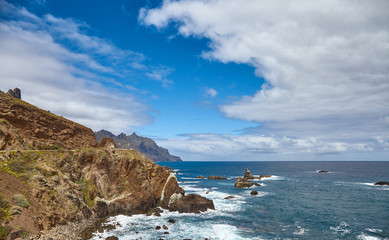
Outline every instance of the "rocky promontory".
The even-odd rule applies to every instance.
[[[21,236],[30,239],[88,239],[90,235],[80,234],[87,228],[94,225],[107,217],[122,214],[128,215],[146,213],[153,209],[160,208],[182,212],[198,212],[214,209],[212,201],[200,196],[185,195],[185,191],[178,185],[175,175],[162,168],[136,150],[117,149],[113,140],[105,137],[99,144],[90,129],[44,110],[35,107],[21,100],[0,92],[0,142],[2,148],[0,152],[0,239],[14,238]]]

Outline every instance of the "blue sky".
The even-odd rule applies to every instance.
[[[186,160],[389,160],[389,18],[387,1],[364,2],[346,1],[319,1],[314,5],[307,1],[298,0],[286,1],[222,0],[200,1],[195,0],[165,1],[61,1],[55,0],[15,1],[0,0],[0,88],[4,91],[16,87],[21,88],[24,99],[38,106],[86,125],[95,131],[106,129],[116,134],[136,132],[141,135],[151,137],[175,154]]]

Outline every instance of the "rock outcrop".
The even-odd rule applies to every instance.
[[[11,96],[16,98],[21,99],[21,90],[18,88],[13,89],[15,90],[9,89],[7,93],[7,94]]]
[[[219,176],[210,175],[208,178],[210,180],[227,180],[227,178]]]
[[[183,161],[179,157],[171,155],[167,149],[158,146],[153,139],[140,136],[134,133],[130,135],[125,135],[127,134],[122,133],[117,136],[108,131],[104,130],[99,130],[101,131],[95,132],[96,139],[99,141],[105,137],[108,137],[113,139],[118,148],[125,149],[133,149],[137,150],[143,154],[147,157],[155,162],[174,161]]]
[[[169,209],[172,211],[177,211],[180,213],[198,213],[203,212],[208,210],[206,209],[215,209],[214,206],[213,201],[196,194],[191,194],[189,195],[181,198],[177,201],[172,204],[171,204]]]
[[[389,182],[387,181],[380,181],[374,184],[375,185],[386,186],[384,185],[389,186]]]
[[[8,95],[0,91],[0,150],[47,150],[70,149],[80,149],[86,147],[93,147],[97,146],[97,142],[91,129],[44,110],[38,108],[24,101]]]
[[[244,177],[239,177],[237,178],[234,186],[237,188],[248,188],[254,186],[261,186],[260,184],[253,182],[248,181],[250,180],[262,180],[260,179],[271,177],[271,175],[259,175],[258,177],[254,177],[248,169],[246,168],[244,175]]]

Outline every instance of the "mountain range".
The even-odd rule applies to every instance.
[[[95,132],[95,136],[97,141],[101,141],[105,137],[109,137],[113,139],[115,143],[118,148],[127,149],[134,149],[140,152],[150,159],[155,162],[176,161],[182,161],[180,157],[174,156],[170,154],[168,150],[157,145],[154,140],[146,137],[139,136],[135,133],[128,135],[122,133],[117,136],[110,132],[106,130],[99,130],[101,131]]]

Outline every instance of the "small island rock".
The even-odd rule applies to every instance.
[[[389,186],[389,182],[387,181],[380,181],[376,183],[373,185],[377,185],[384,186],[384,185]]]
[[[252,190],[250,194],[253,195],[258,195],[258,192],[254,190],[253,192]]]

